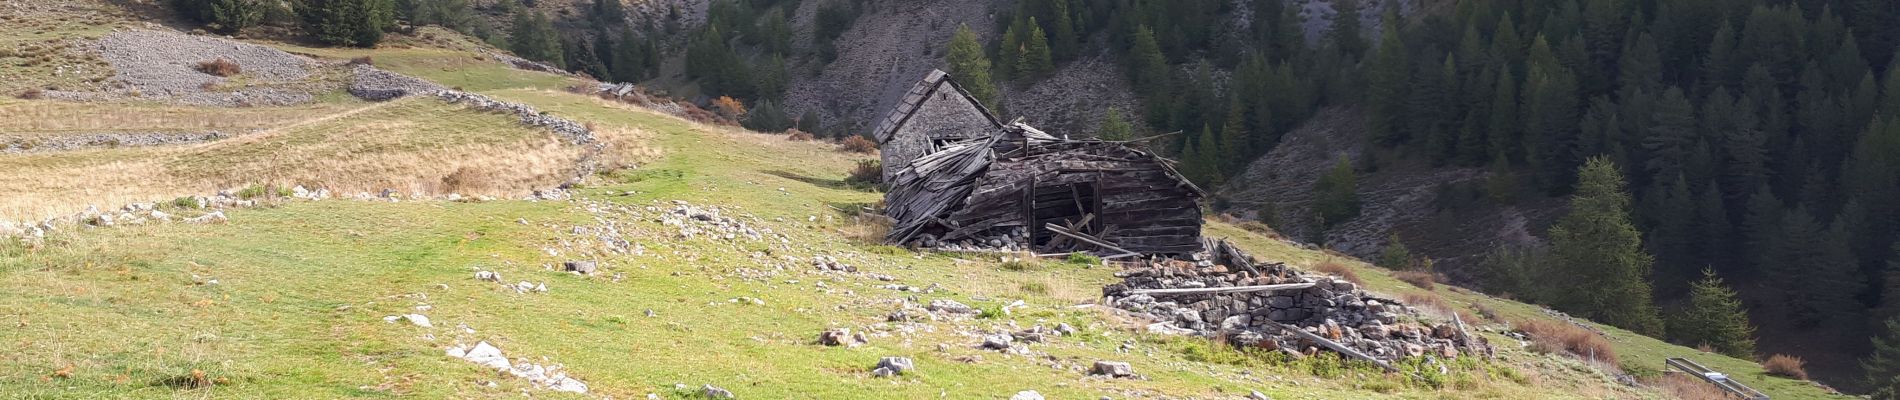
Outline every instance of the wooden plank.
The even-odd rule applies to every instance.
[[[1052,232],[1064,235],[1069,236],[1079,241],[1097,246],[1107,250],[1113,250],[1122,253],[1133,253],[1133,251],[1127,250],[1103,240],[1086,235],[1066,230],[1054,224],[1044,224],[1045,228]]]
[[[1292,284],[1261,285],[1226,287],[1203,288],[1159,289],[1152,289],[1130,290],[1127,294],[1168,295],[1222,294],[1302,289],[1313,287],[1315,283],[1296,283]]]
[[[1264,320],[1266,324],[1294,334],[1304,339],[1312,341],[1337,352],[1352,357],[1371,362],[1390,372],[1405,373],[1405,372],[1384,361],[1374,358],[1355,349],[1303,330],[1297,327],[1289,326],[1270,320]],[[1418,377],[1414,374],[1406,373],[1410,375]]]

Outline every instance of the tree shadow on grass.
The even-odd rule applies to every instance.
[[[772,171],[766,171],[767,174],[802,182],[816,186],[830,189],[849,190],[865,192],[876,192],[878,188],[874,185],[852,182],[842,179],[827,179],[807,176],[792,172],[783,170],[774,170]]]

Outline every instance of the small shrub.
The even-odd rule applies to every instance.
[[[195,209],[200,208],[201,205],[195,197],[187,196],[174,198],[170,203],[173,206],[180,209]]]
[[[882,183],[882,166],[880,161],[875,159],[868,159],[864,160],[860,160],[850,172],[848,176],[845,180],[846,183],[856,184],[877,185]]]
[[[1805,362],[1802,358],[1798,357],[1781,354],[1776,354],[1761,362],[1761,366],[1765,369],[1768,374],[1802,380],[1808,380],[1808,375],[1805,370]]]
[[[1434,290],[1436,279],[1433,273],[1421,271],[1397,271],[1392,273],[1393,277],[1417,287],[1428,290]]]
[[[787,130],[787,139],[791,141],[810,141],[816,139],[812,134],[798,129],[794,128]]]
[[[876,152],[878,148],[877,144],[866,138],[860,135],[851,135],[842,140],[839,147],[843,151],[864,154],[870,154]]]
[[[1356,274],[1353,270],[1343,264],[1331,259],[1319,262],[1310,268],[1316,272],[1337,276],[1348,281],[1359,284],[1363,284],[1363,282]]]
[[[264,196],[268,193],[265,187],[261,185],[254,184],[238,191],[235,195],[241,199],[251,199]]]
[[[1102,260],[1098,257],[1086,253],[1076,252],[1068,255],[1066,260],[1070,263],[1089,266],[1101,264]]]
[[[747,114],[747,110],[743,103],[729,96],[721,96],[713,101],[711,106],[724,118],[732,120],[737,120],[742,118]]]
[[[1519,321],[1513,325],[1533,338],[1531,349],[1538,352],[1549,353],[1566,352],[1580,359],[1599,362],[1615,367],[1619,365],[1615,352],[1607,340],[1593,332],[1567,322],[1534,319]]]
[[[349,62],[350,65],[367,65],[371,66],[375,65],[373,57],[368,55],[354,58],[352,58]]]
[[[17,98],[27,100],[37,100],[45,98],[45,92],[41,89],[35,88],[23,91],[16,96]]]
[[[1043,282],[1024,282],[1019,285],[1019,287],[1023,292],[1038,295],[1045,295],[1049,293],[1049,286]]]
[[[979,306],[979,312],[976,317],[979,319],[993,319],[1005,317],[1006,315],[1002,309],[1002,305],[996,304],[991,304],[987,305]]]
[[[220,57],[219,59],[207,61],[202,61],[197,64],[196,69],[200,72],[216,76],[225,77],[235,76],[242,72],[241,66],[235,62]]]

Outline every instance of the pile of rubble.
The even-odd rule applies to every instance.
[[[1395,300],[1368,293],[1352,282],[1331,276],[1307,274],[1282,264],[1258,263],[1223,241],[1209,244],[1210,252],[1197,253],[1184,260],[1160,260],[1116,273],[1125,281],[1105,287],[1106,304],[1142,315],[1156,322],[1148,327],[1152,331],[1225,338],[1235,345],[1279,350],[1297,356],[1311,355],[1322,349],[1351,350],[1381,361],[1428,355],[1452,358],[1462,353],[1490,353],[1482,338],[1468,335],[1459,322],[1428,322],[1416,311]]]
[[[695,206],[682,200],[674,200],[671,208],[658,213],[660,222],[667,227],[677,228],[679,237],[688,239],[701,236],[730,241],[742,238],[752,241],[764,240],[768,236],[777,238],[782,242],[790,240],[782,235],[775,234],[770,228],[761,229],[756,228],[741,218],[737,218],[721,215],[722,210],[716,206]],[[661,211],[654,207],[649,207],[649,212]]]
[[[1026,251],[1032,249],[1028,230],[1022,227],[1015,227],[1000,235],[958,240],[953,242],[939,240],[934,234],[921,234],[912,242],[921,247],[945,251],[959,252],[970,251],[1003,251],[1007,252]]]

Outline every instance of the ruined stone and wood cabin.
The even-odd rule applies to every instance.
[[[891,187],[885,198],[886,214],[896,221],[886,240],[896,244],[959,249],[1024,250],[1046,252],[1095,250],[1105,255],[1172,255],[1201,251],[1202,214],[1198,202],[1205,194],[1177,171],[1169,161],[1131,142],[1058,138],[1019,122],[1004,123],[941,71],[932,71],[906,94],[874,132],[881,148],[885,180]]]

